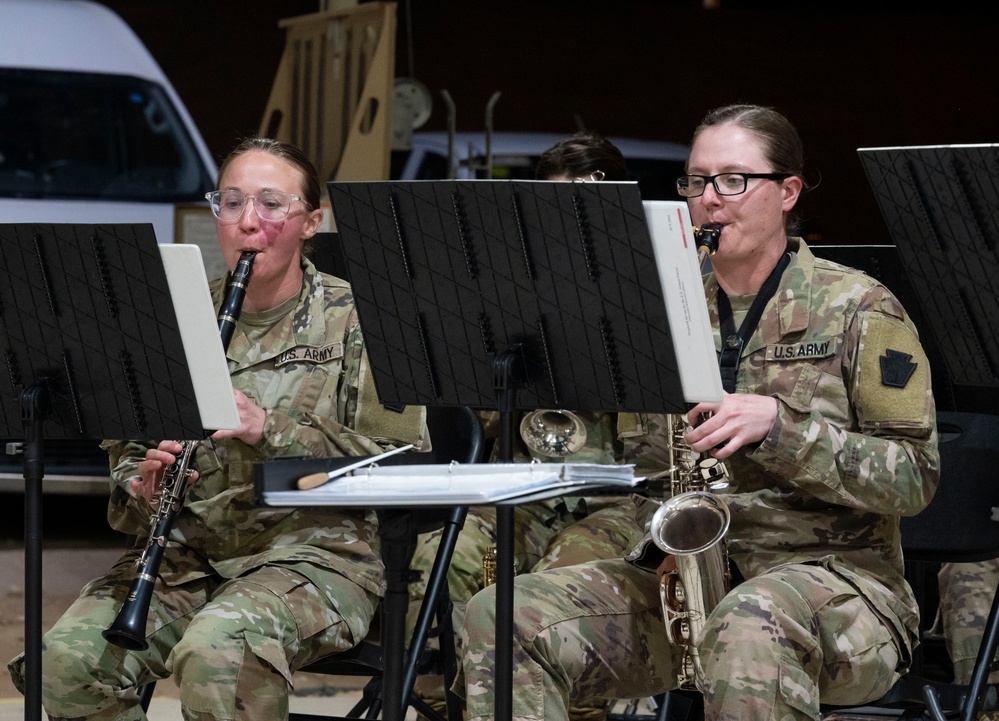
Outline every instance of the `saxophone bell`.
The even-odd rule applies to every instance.
[[[730,513],[726,504],[713,493],[702,491],[689,491],[664,502],[656,511],[651,522],[654,543],[663,551],[675,556],[693,555],[707,550],[723,539],[730,524]]]

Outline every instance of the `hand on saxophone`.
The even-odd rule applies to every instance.
[[[132,489],[137,495],[142,497],[151,503],[162,485],[163,476],[166,471],[176,460],[183,447],[178,441],[164,440],[154,449],[148,449],[144,460],[137,464],[141,479],[131,481]],[[197,478],[196,470],[189,479],[189,483],[193,483]]]
[[[212,434],[213,439],[237,438],[249,445],[255,445],[262,438],[264,425],[266,418],[266,411],[239,390],[234,390],[234,396],[242,427],[238,430],[219,430]]]
[[[724,393],[721,403],[700,403],[689,411],[688,420],[693,428],[686,435],[686,441],[692,450],[720,459],[726,459],[742,446],[763,440],[772,427],[777,415],[778,401],[772,397],[753,394],[738,393],[732,394]]]

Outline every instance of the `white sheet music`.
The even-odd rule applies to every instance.
[[[200,250],[197,246],[188,244],[160,244],[160,248],[186,358],[191,375],[203,427],[210,430],[225,429],[239,430],[240,423],[228,369]]]
[[[385,506],[389,500],[395,499],[406,505],[474,505],[494,503],[510,500],[535,500],[589,487],[597,489],[609,486],[633,488],[644,479],[634,477],[634,465],[571,463],[519,463],[463,464],[423,464],[367,467],[336,478],[321,486],[310,490],[269,491],[262,494],[263,504],[270,506]]]
[[[689,212],[685,202],[661,201],[642,201],[645,211],[663,292],[685,400],[691,404],[704,401],[717,402],[721,400],[723,391],[711,327],[703,287]]]

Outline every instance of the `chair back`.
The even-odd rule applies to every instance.
[[[938,422],[941,474],[939,488],[927,508],[915,516],[903,518],[901,522],[902,544],[907,560],[944,561],[979,561],[999,556],[999,422],[999,416],[977,413],[939,412]]]
[[[427,424],[432,445],[432,452],[437,463],[448,463],[455,461],[462,463],[476,463],[482,461],[485,445],[484,432],[480,418],[474,410],[466,406],[442,407],[427,407]]]

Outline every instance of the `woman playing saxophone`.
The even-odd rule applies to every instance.
[[[708,721],[815,720],[821,704],[860,704],[881,697],[905,671],[918,633],[918,606],[903,574],[898,517],[919,512],[934,494],[940,473],[930,373],[912,321],[886,287],[858,271],[818,259],[789,227],[789,216],[805,187],[801,141],[790,121],[772,108],[738,104],[711,111],[695,131],[686,170],[676,183],[696,225],[720,224],[720,239],[704,286],[725,393],[720,402],[700,403],[688,412],[685,444],[694,452],[725,462],[729,485],[717,493],[732,516],[725,541],[734,579],[716,605],[706,604],[703,624],[692,639],[701,666],[696,679]],[[676,688],[683,655],[668,639],[660,597],[659,576],[673,561],[646,537],[627,558],[598,561],[517,577],[514,599],[513,719],[566,719],[568,706],[596,698],[642,698]],[[493,596],[484,590],[469,603],[462,632],[468,718],[480,721],[491,716],[492,669],[488,665]],[[636,463],[636,474],[650,476],[666,470],[672,424],[667,416],[618,414],[626,459]],[[637,519],[644,524],[659,506],[651,503]]]
[[[142,719],[136,689],[144,683],[172,676],[178,685],[184,718],[285,719],[292,672],[313,659],[349,648],[365,636],[383,586],[375,514],[366,510],[258,507],[250,475],[253,464],[282,456],[320,457],[376,454],[408,442],[426,448],[423,408],[411,407],[400,414],[383,408],[377,399],[348,283],[319,273],[302,252],[321,224],[320,184],[311,162],[296,148],[272,140],[250,139],[241,143],[221,165],[217,190],[208,194],[222,254],[231,270],[245,251],[255,252],[254,271],[226,354],[241,424],[238,429],[218,431],[196,447],[183,503],[166,538],[142,637],[146,649],[124,650],[102,638],[128,592],[163,475],[182,451],[177,442],[108,441],[113,484],[108,516],[114,527],[141,539],[107,574],[88,585],[74,604],[45,636],[42,663],[43,705],[51,718]],[[229,275],[213,285],[214,302],[220,305]]]

